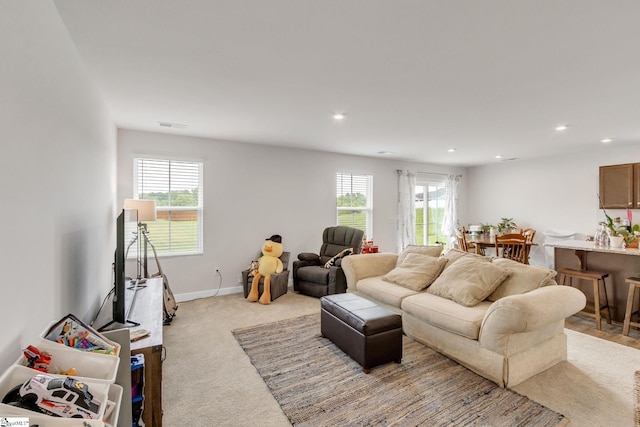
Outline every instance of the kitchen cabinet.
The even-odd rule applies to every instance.
[[[601,166],[599,172],[600,179],[599,192],[600,199],[604,208],[615,209],[635,209],[640,208],[640,163],[604,166]]]

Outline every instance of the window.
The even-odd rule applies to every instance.
[[[368,240],[373,238],[372,224],[373,208],[372,192],[373,178],[371,175],[356,175],[345,173],[337,173],[336,177],[337,191],[337,224],[353,227],[363,230]]]
[[[158,159],[136,158],[134,162],[134,198],[143,199],[151,199],[156,201],[157,220],[147,223],[149,235],[159,255],[178,255],[202,253],[202,239],[203,198],[202,183],[203,167],[202,163],[196,162]]]
[[[423,245],[432,245],[446,241],[446,236],[443,235],[441,229],[444,216],[445,190],[445,182],[418,176],[416,182],[415,192],[416,214],[416,244]]]

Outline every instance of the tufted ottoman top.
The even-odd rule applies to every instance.
[[[377,305],[373,302],[354,294],[346,293],[328,295],[321,298],[321,308],[344,322],[365,336],[373,335],[402,327],[401,316]]]

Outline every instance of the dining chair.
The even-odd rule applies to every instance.
[[[526,254],[527,264],[530,262],[528,261],[530,256],[531,246],[533,244],[533,240],[536,233],[536,230],[531,228],[526,228],[521,231],[521,232],[526,238],[528,244],[527,245],[526,249],[527,253]]]
[[[517,233],[510,234],[506,234],[501,236],[496,236],[495,243],[496,257],[507,258],[524,264],[528,264],[527,238],[523,234]]]
[[[466,232],[463,227],[462,229],[456,228],[455,230],[457,241],[457,245],[459,250],[467,252],[476,252],[476,246],[472,243],[467,242],[466,237]]]
[[[532,243],[535,235],[536,234],[536,230],[531,228],[525,228],[527,229],[523,229],[521,233],[523,235],[527,238],[527,242],[530,243]]]

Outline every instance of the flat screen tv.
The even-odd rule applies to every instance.
[[[133,304],[137,289],[137,281],[133,280],[130,287],[130,280],[126,274],[126,254],[132,242],[127,243],[125,237],[127,233],[128,225],[134,227],[137,225],[136,211],[122,210],[116,220],[116,247],[114,255],[113,271],[114,275],[114,285],[112,291],[112,312],[111,320],[99,329],[104,330],[111,325],[116,323],[126,326],[138,326],[139,324],[129,319],[130,310]]]

